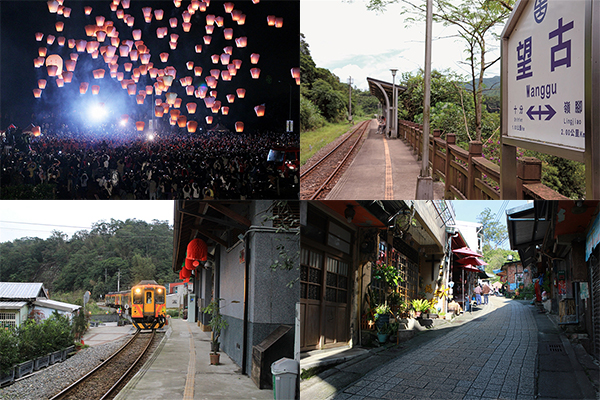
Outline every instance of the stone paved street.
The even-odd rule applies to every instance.
[[[335,400],[402,399],[534,399],[536,360],[538,344],[536,323],[529,308],[517,302],[491,296],[488,313],[451,331],[422,347],[417,348],[403,355],[368,374],[333,397]]]

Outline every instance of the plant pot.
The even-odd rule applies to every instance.
[[[415,318],[419,318],[421,317],[421,313],[423,312],[420,311],[415,311]]]
[[[62,355],[63,351],[61,350],[60,350],[50,353],[50,362],[49,360],[50,365],[54,364],[58,362],[62,362],[63,358]]]
[[[19,364],[15,367],[15,378],[19,378],[28,374],[32,372],[33,371],[34,361],[30,360]]]
[[[388,314],[377,314],[378,316],[376,320],[375,325],[378,329],[381,329],[384,325],[388,324],[390,319],[390,315]]]
[[[220,353],[210,353],[210,364],[213,365],[218,365],[219,363],[220,357]]]
[[[0,387],[2,386],[11,384],[14,380],[15,376],[15,367],[12,367],[7,373],[1,374],[0,375]]]
[[[49,365],[50,359],[50,354],[47,355],[43,356],[41,356],[34,360],[35,361],[34,368],[36,371],[44,367],[46,367]]]
[[[389,335],[388,334],[378,333],[377,336],[378,336],[378,340],[380,344],[385,344],[387,341]]]

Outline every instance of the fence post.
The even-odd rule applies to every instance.
[[[537,183],[541,182],[542,170],[542,164],[540,160],[536,158],[532,157],[524,157],[517,160],[517,200],[523,200],[525,196],[524,195],[523,185],[526,184]]]
[[[418,126],[417,133],[416,148],[415,148],[417,156],[417,160],[420,161],[422,158],[422,141],[423,129],[423,125],[419,124]]]
[[[468,167],[467,194],[467,198],[470,200],[476,200],[475,179],[477,178],[481,178],[481,174],[478,170],[477,172],[472,159],[475,157],[481,157],[482,153],[482,142],[478,141],[470,141],[469,144]]]
[[[432,155],[430,158],[432,165],[432,176],[434,180],[435,181],[439,181],[439,176],[436,172],[436,168],[439,163],[438,159],[439,157],[437,154],[438,145],[436,140],[441,137],[441,131],[440,129],[437,129],[433,130],[433,138]]]
[[[451,192],[450,187],[452,183],[452,179],[454,174],[452,172],[451,161],[452,159],[450,146],[455,145],[456,135],[453,133],[448,133],[446,140],[446,153],[445,172],[444,170],[445,176],[445,192],[444,199],[449,200],[455,199]]]

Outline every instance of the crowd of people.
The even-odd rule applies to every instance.
[[[299,171],[292,171],[267,161],[269,149],[276,146],[286,147],[299,145],[298,135],[289,133],[259,132],[234,133],[223,129],[198,132],[190,134],[182,129],[165,129],[151,135],[125,130],[116,125],[106,125],[93,132],[77,129],[64,124],[46,122],[42,124],[42,135],[36,138],[19,128],[8,129],[2,137],[2,166],[1,185],[3,198],[16,198],[23,187],[51,188],[52,198],[63,199],[231,199],[298,198]]]

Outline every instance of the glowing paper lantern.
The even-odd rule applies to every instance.
[[[193,133],[196,132],[198,124],[196,121],[188,121],[187,124],[187,128],[189,133]]]
[[[224,81],[231,81],[232,78],[230,72],[226,70],[222,70],[224,71],[221,71],[221,79]]]
[[[177,48],[177,44],[179,43],[175,42],[169,42],[169,46],[171,50],[175,50]]]
[[[82,82],[80,85],[79,90],[80,88],[80,94],[85,94],[87,92],[89,85],[90,84],[86,82]]]
[[[269,26],[275,26],[276,20],[276,16],[272,15],[268,15],[267,18],[268,27]]]
[[[226,106],[222,106],[224,107],[221,107],[221,111],[223,115],[228,115],[229,109],[230,108]]]
[[[265,106],[263,105],[258,105],[254,107],[255,112],[258,118],[264,116],[265,112]]]
[[[191,15],[189,11],[186,10],[182,12],[182,20],[185,22],[189,23],[191,19]]]
[[[240,121],[239,121],[235,123],[235,126],[236,132],[243,132],[244,128],[244,123]]]
[[[145,97],[142,95],[137,95],[136,97],[136,101],[138,105],[140,105],[144,103]]]
[[[227,94],[226,96],[227,100],[229,103],[233,103],[235,100],[235,95],[231,94]]]
[[[229,62],[231,56],[228,54],[224,53],[220,55],[220,60],[222,65],[226,65],[230,63]]]
[[[124,9],[128,9],[130,6],[130,0],[122,0],[121,3],[121,4]]]
[[[225,4],[224,2],[224,8],[226,13],[231,13],[234,7],[234,3],[230,2],[226,2]]]
[[[197,53],[201,53],[202,51],[202,45],[196,45],[195,48],[195,52]]]
[[[207,124],[212,124],[213,122],[213,117],[211,116],[206,116],[205,119]]]
[[[38,88],[41,89],[45,89],[47,82],[45,79],[39,79],[38,82]]]
[[[224,35],[224,38],[227,40],[231,40],[233,37],[233,29],[231,28],[225,28],[223,31]]]
[[[132,95],[132,96],[136,94],[137,89],[137,85],[135,83],[131,83],[126,86],[128,94],[128,95]]]
[[[260,71],[262,71],[258,68],[253,68],[249,70],[253,79],[258,79],[260,75]]]
[[[129,119],[129,115],[127,114],[123,114],[121,117],[121,125],[126,125]]]
[[[32,133],[34,137],[39,137],[41,134],[41,127],[39,126],[34,126],[32,129]]]
[[[64,28],[64,22],[58,21],[60,22],[56,22],[55,27],[57,32],[62,32]]]
[[[182,101],[182,99],[180,98],[176,98],[173,107],[177,109],[181,107]]]
[[[215,98],[213,97],[205,97],[204,100],[206,108],[212,108],[215,102]]]
[[[175,120],[180,116],[180,111],[175,109],[171,109],[173,110],[170,110],[170,119]]]
[[[96,36],[99,42],[104,42],[105,39],[107,35],[106,32],[102,31],[98,31],[96,34]]]
[[[171,105],[174,105],[175,101],[177,98],[177,94],[174,92],[169,92],[165,94],[166,98],[166,102]]]
[[[60,5],[58,1],[54,0],[50,0],[47,2],[48,8],[50,13],[57,13],[59,6]]]
[[[241,99],[245,97],[246,90],[242,88],[238,88],[236,91],[237,96]]]
[[[239,48],[243,48],[247,46],[247,37],[240,37],[235,39],[236,46]]]
[[[182,24],[182,28],[184,32],[190,32],[191,28],[191,23],[189,22],[183,22]]]
[[[98,27],[102,27],[103,26],[105,21],[105,17],[101,16],[95,16],[96,24]]]
[[[220,74],[220,70],[216,69],[211,69],[210,72],[210,74],[213,78],[218,79],[218,78]]]
[[[215,21],[215,15],[209,14],[207,15],[206,16],[206,25],[213,25]]]
[[[242,14],[241,10],[232,10],[231,15],[232,13],[232,20],[235,21],[239,21],[240,18]]]
[[[48,45],[52,45],[53,44],[55,40],[55,36],[53,35],[48,35],[47,38],[47,43]]]
[[[164,107],[163,109],[162,105],[158,105],[156,106],[155,107],[155,116],[159,118],[163,117],[164,113]]]
[[[137,131],[143,131],[145,126],[145,122],[143,121],[137,121],[136,123],[136,127]]]
[[[197,108],[197,104],[195,102],[191,102],[186,104],[186,108],[189,114],[193,114],[195,113]]]
[[[225,48],[224,46],[223,53],[227,54],[232,55],[233,49],[233,47],[231,46],[226,46]]]
[[[156,9],[155,8],[154,13],[156,20],[162,20],[164,15],[164,11],[161,9]]]
[[[47,70],[48,76],[56,76],[58,75],[57,70],[58,72],[58,67],[55,65],[47,65]]]
[[[222,27],[224,22],[224,20],[222,16],[217,16],[215,19],[215,23],[218,27]]]
[[[238,25],[243,25],[245,24],[246,16],[245,14],[241,14],[238,20],[237,19]]]
[[[277,17],[275,23],[275,27],[277,28],[281,28],[283,25],[283,17]]]
[[[145,53],[140,55],[140,60],[143,65],[147,65],[150,61],[151,55],[150,53]]]
[[[299,67],[295,67],[291,69],[291,74],[294,79],[299,78],[300,78],[300,69]]]
[[[178,21],[177,18],[171,18],[170,17],[169,22],[171,28],[176,28],[177,26]]]
[[[185,116],[181,115],[177,118],[177,123],[178,127],[182,128],[186,127],[187,119]]]
[[[61,36],[59,37],[58,37],[57,41],[58,45],[62,47],[64,46],[66,42],[66,38],[62,36]]]
[[[240,69],[242,64],[242,60],[236,59],[235,58],[232,62],[235,66],[236,69]]]
[[[41,41],[42,41],[44,34],[41,32],[37,32],[35,35],[36,41],[40,42]]]
[[[194,68],[194,72],[195,76],[201,76],[202,72],[202,67],[197,66],[195,67]]]
[[[204,42],[205,45],[209,45],[211,42],[212,38],[213,37],[209,35],[205,35],[203,38]]]
[[[213,34],[214,30],[214,25],[206,25],[205,28],[206,34],[209,35]]]
[[[69,18],[70,16],[71,10],[72,12],[71,8],[67,7],[66,6],[63,10],[63,15],[65,18]]]
[[[56,81],[57,87],[63,87],[64,85],[64,79],[60,78],[57,78]]]
[[[103,69],[96,69],[98,70],[93,70],[93,75],[95,79],[100,79],[104,78],[105,72],[105,70]]]
[[[250,57],[251,64],[257,64],[259,60],[260,56],[260,55],[256,53],[252,53]]]
[[[138,41],[141,40],[142,33],[140,29],[136,29],[132,31],[132,35],[134,39],[134,40]]]
[[[47,53],[47,48],[45,47],[39,47],[38,50],[38,55],[41,57],[45,57]]]
[[[33,89],[33,93],[35,98],[40,98],[42,93],[42,90],[40,89]]]
[[[63,76],[65,84],[66,83],[70,83],[72,82],[73,72],[63,72],[62,76]]]
[[[92,94],[95,95],[99,94],[100,87],[97,85],[92,85]]]

